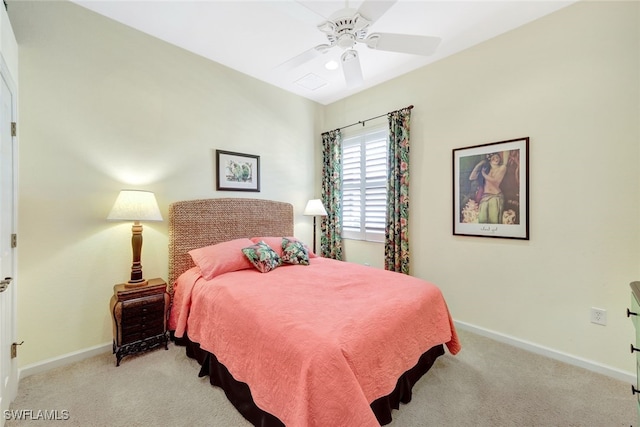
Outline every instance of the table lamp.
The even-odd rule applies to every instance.
[[[302,215],[313,216],[313,250],[316,254],[316,216],[326,216],[327,213],[320,199],[313,199],[309,200]]]
[[[147,281],[143,277],[142,267],[140,262],[142,245],[142,226],[139,221],[162,221],[163,219],[153,192],[138,190],[121,190],[107,219],[111,220],[134,221],[132,228],[132,240],[133,262],[131,270],[131,279],[125,285],[125,287],[138,287],[146,285]]]

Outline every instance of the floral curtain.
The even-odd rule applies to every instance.
[[[321,253],[323,257],[343,260],[342,229],[342,151],[341,147],[342,143],[342,137],[340,129],[322,133],[322,150],[323,156],[322,179],[322,201],[328,216],[322,217],[321,226],[321,237],[320,241]]]
[[[409,239],[408,230],[409,208],[409,143],[411,108],[409,107],[388,114],[389,132],[388,173],[388,182],[387,186],[388,194],[385,234],[385,269],[402,273],[409,274]]]

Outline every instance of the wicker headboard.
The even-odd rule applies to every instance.
[[[169,207],[169,287],[172,294],[174,281],[185,271],[195,265],[187,251],[198,248],[238,238],[260,236],[293,236],[294,232],[293,217],[293,206],[288,203],[257,199],[235,198],[221,198],[217,199],[204,199],[174,202]]]

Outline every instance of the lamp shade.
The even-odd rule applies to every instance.
[[[144,221],[162,221],[163,219],[153,192],[138,190],[121,190],[107,218],[109,220]]]
[[[327,213],[320,199],[313,199],[308,201],[303,214],[309,216],[326,216]]]

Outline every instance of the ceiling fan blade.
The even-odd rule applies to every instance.
[[[303,64],[312,60],[320,56],[328,51],[332,46],[323,44],[310,49],[286,61],[275,67],[277,69],[283,71],[291,70],[296,68]]]
[[[358,12],[372,23],[376,21],[392,6],[398,1],[396,0],[387,0],[383,1],[375,0],[366,0],[359,6]]]
[[[350,49],[343,52],[341,56],[342,67],[346,83],[348,88],[355,88],[363,84],[363,77],[360,63],[357,51],[352,49]]]
[[[376,50],[389,51],[427,56],[433,54],[441,41],[439,37],[412,35],[389,33],[372,33],[364,42],[368,47]]]

